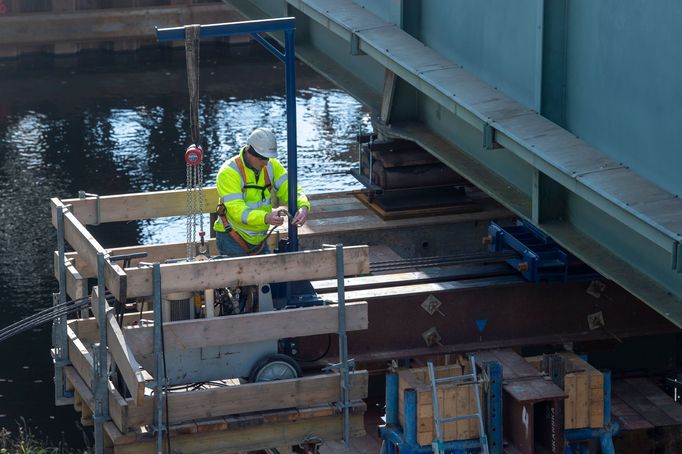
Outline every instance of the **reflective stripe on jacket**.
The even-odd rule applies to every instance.
[[[275,193],[279,201],[284,205],[288,204],[288,183],[286,170],[277,159],[270,159],[256,181],[255,172],[245,165],[243,155],[246,148],[242,148],[238,156],[231,158],[222,165],[217,176],[217,190],[219,198],[219,203],[223,203],[226,209],[226,217],[231,227],[240,234],[248,244],[257,245],[264,239],[269,227],[265,222],[265,218],[272,209],[271,202],[271,190]],[[310,203],[298,185],[297,207],[306,206],[310,211]],[[214,225],[214,231],[219,232],[226,232],[222,223],[219,218]],[[246,181],[242,181],[242,176],[236,163],[237,159],[242,160]],[[267,172],[273,187],[266,187],[265,172]]]

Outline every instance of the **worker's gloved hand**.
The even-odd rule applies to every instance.
[[[274,226],[278,226],[283,224],[284,220],[284,218],[280,215],[278,211],[272,211],[266,215],[265,220],[266,223]]]
[[[302,226],[304,225],[307,219],[308,215],[308,208],[304,206],[299,209],[293,219],[292,222],[293,225]]]

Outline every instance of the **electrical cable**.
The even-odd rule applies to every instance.
[[[60,317],[65,316],[78,311],[90,305],[90,297],[88,296],[56,305],[42,310],[28,317],[14,323],[0,330],[0,342],[1,342],[26,331],[34,328]]]

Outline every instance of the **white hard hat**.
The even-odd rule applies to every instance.
[[[264,157],[269,158],[275,158],[277,155],[277,145],[275,135],[270,129],[264,128],[256,128],[249,136],[246,143],[253,148],[255,152]]]

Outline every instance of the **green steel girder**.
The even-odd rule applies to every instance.
[[[226,0],[250,19],[288,15],[297,17],[297,56],[372,109],[381,124],[380,115],[391,122],[381,132],[388,136],[407,138],[416,142],[517,214],[529,219],[570,251],[607,277],[617,282],[677,325],[682,327],[682,234],[682,201],[594,148],[584,141],[478,79],[456,63],[444,58],[395,25],[386,22],[350,0]],[[387,91],[385,81],[393,77],[417,90]],[[392,96],[410,96],[409,102],[394,102]]]

